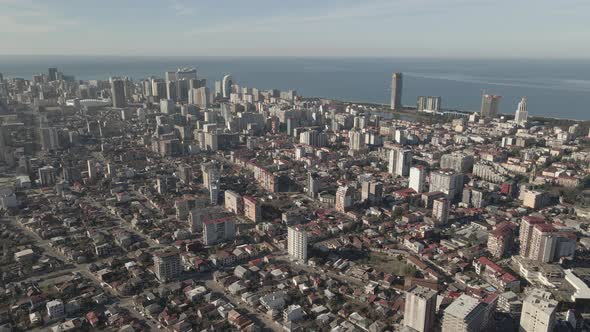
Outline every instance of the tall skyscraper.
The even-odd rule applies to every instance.
[[[450,204],[449,200],[443,197],[444,198],[441,198],[435,199],[433,203],[432,216],[436,223],[437,224],[445,225],[448,221],[449,212]]]
[[[189,94],[189,79],[180,79],[175,82],[176,88],[176,93],[177,101],[185,103],[188,102]]]
[[[342,186],[340,186],[337,190],[336,195],[335,208],[338,212],[342,212],[343,213],[347,211],[347,209],[353,205],[353,189],[350,187],[346,185]]]
[[[214,86],[215,99],[216,98],[221,97],[223,95],[222,90],[222,81],[215,81]]]
[[[389,153],[388,173],[396,175],[401,176],[408,176],[409,174],[413,156],[411,150],[399,147],[397,148],[393,148]]]
[[[405,292],[406,297],[405,301],[404,318],[403,325],[409,327],[418,332],[428,332],[432,330],[434,325],[435,317],[437,293],[435,291],[425,287],[419,286],[414,286]]]
[[[481,114],[482,118],[493,118],[497,116],[500,102],[502,97],[498,95],[484,94],[482,97]]]
[[[94,180],[97,176],[96,164],[94,160],[93,159],[89,159],[88,161],[87,159],[87,164],[88,178],[92,180]]]
[[[288,251],[290,258],[302,262],[307,262],[307,244],[308,240],[306,231],[300,226],[294,226],[288,228],[288,240],[287,238],[288,246]]]
[[[175,80],[181,80],[185,79],[189,80],[192,79],[197,79],[197,70],[194,68],[179,68],[176,73]]]
[[[42,127],[44,128],[40,128],[40,134],[42,149],[46,151],[54,150],[59,149],[59,141],[58,132],[56,128],[52,127]]]
[[[440,169],[452,169],[459,173],[468,173],[472,171],[474,163],[474,156],[470,155],[460,152],[454,152],[450,154],[446,154],[441,157],[440,164]]]
[[[51,166],[45,166],[38,169],[38,176],[41,187],[45,187],[53,185],[56,183],[56,178],[55,169]]]
[[[308,175],[308,195],[313,198],[317,198],[316,197],[319,192],[320,188],[320,178],[318,174],[314,172],[309,172]]]
[[[233,81],[231,76],[230,75],[226,75],[223,77],[222,84],[222,88],[223,98],[229,98],[231,93],[232,93],[232,89]]]
[[[550,293],[540,289],[534,289],[526,298],[523,304],[521,315],[519,330],[523,332],[552,332],[555,324],[555,314],[558,303],[556,300],[551,299],[552,295]]]
[[[537,261],[546,263],[552,261],[555,255],[556,244],[557,242],[556,229],[550,224],[540,224],[534,225],[531,236],[530,245],[530,249],[528,258]]]
[[[126,85],[125,80],[119,78],[115,78],[111,77],[110,79],[111,87],[111,92],[112,106],[116,108],[122,108],[126,106],[125,85]]]
[[[417,110],[420,111],[440,111],[441,107],[441,100],[442,100],[440,96],[418,96],[417,101]]]
[[[174,81],[167,81],[166,84],[166,91],[167,99],[174,101],[177,101],[178,99],[176,84],[178,82]]]
[[[152,88],[152,95],[156,98],[153,98],[157,101],[161,99],[166,99],[167,97],[166,83],[164,80],[158,79],[153,79],[151,80]]]
[[[48,71],[48,81],[52,82],[57,80],[57,68],[49,68]]]
[[[183,164],[179,166],[178,171],[179,179],[185,184],[190,184],[193,180],[194,176],[193,175],[193,171],[192,167],[188,164]]]
[[[188,92],[190,88],[190,84],[191,80],[197,80],[197,70],[194,68],[177,68],[175,76],[176,97],[176,101],[184,102],[188,102]]]
[[[520,250],[520,256],[527,258],[531,249],[531,240],[534,226],[538,224],[542,224],[545,222],[542,218],[531,216],[524,216],[521,221],[519,234]]]
[[[209,190],[210,194],[210,200],[212,205],[217,205],[218,201],[219,189],[219,171],[216,164],[212,163],[201,164],[203,182],[204,186]]]
[[[322,132],[318,132],[317,130],[307,130],[299,134],[300,142],[302,144],[304,144],[315,147],[322,147],[326,146],[328,142],[328,138],[326,134]]]
[[[454,200],[457,195],[462,192],[463,180],[463,174],[457,174],[454,170],[446,169],[442,169],[431,173],[430,185],[429,192],[434,192],[439,191],[445,193],[451,201]]]
[[[413,167],[410,168],[409,185],[410,188],[414,189],[417,193],[421,193],[425,191],[425,183],[426,171],[424,166],[420,165]]]
[[[166,82],[175,81],[176,79],[176,72],[172,71],[169,71],[165,72],[165,80]]]
[[[197,105],[200,109],[205,109],[208,107],[209,103],[209,97],[210,93],[208,87],[201,87],[197,89],[191,89],[189,92],[188,99],[188,103],[191,104]]]
[[[520,126],[526,126],[528,118],[527,103],[527,97],[522,97],[521,101],[518,103],[518,107],[515,114],[515,122]]]
[[[349,149],[352,151],[359,151],[363,149],[365,144],[364,136],[366,136],[360,130],[356,129],[354,130],[350,130],[349,133]]]
[[[383,193],[383,185],[381,182],[371,181],[362,181],[361,196],[361,200],[369,202],[371,204],[378,204],[381,202]]]
[[[391,88],[391,110],[402,110],[402,87],[403,89],[402,73],[395,73],[392,75]]]

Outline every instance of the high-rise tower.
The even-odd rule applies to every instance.
[[[121,108],[126,106],[125,85],[125,80],[118,78],[111,78],[110,80],[111,86],[111,90],[112,106],[117,108]]]
[[[402,77],[402,73],[395,73],[392,75],[391,88],[391,110],[402,110],[402,90],[403,86]]]
[[[515,122],[520,126],[526,126],[528,117],[527,104],[527,97],[522,97],[521,101],[518,103],[518,107],[515,114]]]
[[[493,118],[497,116],[500,102],[502,97],[498,95],[484,94],[482,97],[481,114],[482,118]]]
[[[222,84],[222,90],[223,98],[229,98],[231,93],[231,88],[233,84],[233,81],[231,76],[230,75],[226,75],[223,77]]]
[[[294,226],[288,228],[288,240],[287,238],[288,246],[288,252],[290,257],[294,260],[302,262],[307,262],[307,245],[308,239],[306,231],[300,226]]]

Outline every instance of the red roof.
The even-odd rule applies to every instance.
[[[537,224],[544,223],[545,221],[543,218],[534,216],[525,216],[524,218],[523,216],[523,221],[527,221],[530,224]]]
[[[508,222],[502,222],[492,231],[491,235],[498,237],[505,236],[513,232],[514,226],[512,223]]]
[[[555,227],[553,225],[544,223],[542,224],[536,224],[534,227],[534,228],[539,230],[544,233],[552,232],[556,231]]]
[[[480,257],[477,261],[482,264],[491,269],[498,274],[501,275],[501,279],[506,282],[512,282],[517,280],[518,279],[511,274],[507,272],[501,267],[487,258],[485,257]]]
[[[414,189],[410,188],[405,188],[407,189],[402,189],[394,192],[394,194],[398,196],[405,197],[411,196],[417,193]]]
[[[245,196],[243,197],[245,201],[246,200],[250,202],[255,203],[257,202],[256,198],[255,198],[251,196]]]
[[[229,218],[219,218],[217,219],[207,219],[203,221],[203,224],[208,225],[214,224],[223,223],[229,220]]]

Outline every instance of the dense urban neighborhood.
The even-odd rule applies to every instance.
[[[402,105],[403,73],[392,74],[390,105],[354,103],[299,95],[296,91],[264,90],[243,85],[229,74],[210,84],[192,68],[181,68],[148,78],[112,77],[108,80],[81,81],[52,67],[30,78],[0,77],[0,331],[330,331],[334,332],[433,331],[590,331],[590,122],[535,117],[524,96],[518,105],[501,105],[501,96],[483,93],[480,113],[444,109],[441,96],[420,96],[414,105]]]

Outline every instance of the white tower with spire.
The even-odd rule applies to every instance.
[[[527,104],[527,97],[522,97],[521,101],[518,103],[518,107],[515,114],[515,122],[520,126],[526,126],[528,117]]]

